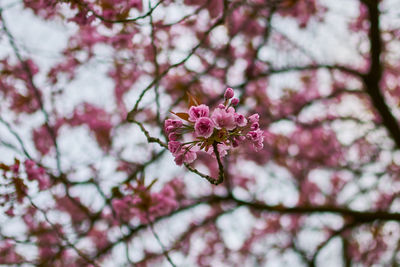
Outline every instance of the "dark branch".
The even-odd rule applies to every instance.
[[[367,94],[370,96],[373,105],[379,113],[382,119],[382,121],[395,143],[397,148],[400,148],[400,129],[396,118],[394,117],[385,101],[384,97],[380,89],[380,82],[382,74],[381,54],[382,52],[382,43],[379,24],[380,24],[378,5],[378,0],[373,0],[369,1],[363,1],[368,8],[370,24],[369,34],[370,44],[370,57],[371,63],[369,72],[363,78]]]
[[[366,223],[376,221],[400,221],[400,213],[393,213],[381,211],[357,211],[349,209],[344,207],[326,206],[307,206],[287,207],[280,205],[268,205],[264,203],[255,201],[248,201],[240,200],[232,196],[225,197],[215,197],[223,201],[230,201],[236,203],[237,205],[250,207],[249,208],[261,211],[267,211],[279,213],[284,214],[305,214],[331,213],[347,217],[354,222],[361,223]]]

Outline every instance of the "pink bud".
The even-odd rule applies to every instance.
[[[239,101],[239,99],[238,98],[234,98],[231,100],[231,104],[234,106],[238,105]]]
[[[254,131],[258,129],[259,127],[259,123],[258,122],[254,122],[251,126],[251,130]]]
[[[170,153],[175,154],[179,152],[181,147],[181,143],[177,141],[170,141],[168,144],[168,149],[172,152]]]
[[[224,97],[226,100],[230,99],[234,96],[234,92],[232,88],[227,88],[225,92]]]
[[[219,104],[217,108],[220,109],[225,109],[225,105],[221,104]]]
[[[174,131],[179,128],[183,125],[182,121],[178,120],[175,120],[169,119],[165,121],[164,128],[165,132],[169,134],[170,133],[173,131]]]
[[[243,115],[235,113],[235,121],[239,127],[243,127],[247,125],[247,120]]]
[[[168,139],[172,141],[176,141],[179,137],[179,135],[177,133],[173,132],[168,135]]]

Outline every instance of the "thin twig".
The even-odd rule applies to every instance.
[[[104,22],[109,23],[135,23],[140,20],[144,19],[151,15],[154,11],[162,2],[163,1],[159,1],[155,6],[149,9],[149,11],[142,15],[138,16],[134,18],[126,19],[120,19],[116,20],[108,19],[97,13],[85,3],[81,2],[77,2],[80,6],[86,9],[91,12],[94,16]]]
[[[155,232],[153,223],[150,219],[148,213],[149,212],[146,212],[146,216],[149,223],[149,227],[153,235],[157,241],[160,246],[162,250],[163,255],[165,256],[167,260],[171,265],[171,266],[176,267],[176,266],[169,255],[168,251],[163,244],[160,238],[156,232]]]
[[[27,81],[33,90],[37,101],[44,116],[45,120],[45,126],[52,139],[56,152],[56,158],[57,168],[60,174],[62,173],[61,168],[60,154],[58,146],[54,129],[50,127],[49,118],[49,113],[45,110],[43,102],[39,90],[34,83],[33,79],[33,75],[30,68],[24,59],[23,59],[18,47],[13,36],[9,30],[7,26],[6,22],[2,16],[2,11],[0,8],[0,16],[2,19],[2,30],[6,33],[9,42],[16,56],[28,77]]]

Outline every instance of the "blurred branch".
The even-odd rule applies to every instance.
[[[215,200],[233,202],[241,206],[245,206],[255,210],[275,212],[285,214],[306,214],[331,213],[346,217],[353,220],[353,222],[362,223],[367,223],[375,221],[400,221],[400,213],[393,213],[382,211],[359,211],[353,210],[343,207],[339,207],[326,205],[320,206],[304,206],[286,207],[282,205],[269,205],[255,200],[250,202],[250,201],[239,200],[233,196],[221,197],[215,196]]]
[[[1,123],[6,126],[9,131],[17,140],[20,145],[22,150],[24,154],[28,159],[32,159],[32,158],[28,152],[24,143],[22,139],[16,131],[12,128],[11,124],[7,122],[0,117],[0,123]]]
[[[54,230],[58,237],[65,241],[68,247],[70,247],[83,259],[88,263],[89,263],[96,267],[100,267],[99,266],[95,261],[95,260],[96,259],[92,260],[85,254],[74,245],[68,238],[64,236],[64,234],[59,232],[58,229],[58,227],[51,222],[48,217],[46,212],[42,209],[37,206],[28,195],[28,198],[30,202],[31,205],[41,213],[44,217],[46,221],[52,228]]]
[[[204,34],[198,44],[194,46],[185,58],[176,63],[171,65],[167,68],[159,75],[144,89],[142,91],[139,96],[139,97],[134,106],[128,114],[127,117],[127,121],[129,122],[133,122],[140,103],[146,93],[155,85],[166,75],[170,72],[169,71],[183,64],[191,58],[195,53],[203,44],[207,39],[209,35],[215,28],[223,23],[225,19],[226,14],[225,14],[221,18],[216,21],[208,30],[204,32]]]
[[[175,241],[173,244],[168,250],[168,252],[179,249],[186,240],[192,236],[195,232],[196,231],[209,224],[214,223],[215,223],[217,219],[224,215],[232,212],[236,210],[236,206],[235,208],[225,210],[214,214],[205,218],[200,222],[193,223],[181,234],[176,238],[175,237]],[[135,263],[137,264],[142,264],[151,259],[163,256],[163,254],[153,253],[155,254],[150,254],[146,256],[146,258],[138,262]]]
[[[318,245],[317,249],[312,258],[311,262],[314,267],[316,263],[316,260],[318,256],[324,247],[325,247],[329,244],[331,240],[340,235],[347,230],[352,228],[356,226],[359,223],[355,222],[350,223],[346,224],[338,230],[333,232],[326,240],[319,245]]]
[[[342,237],[342,247],[343,245],[342,252],[343,262],[345,267],[350,267],[351,265],[351,259],[349,253],[349,239],[348,241],[347,237]]]
[[[317,70],[321,69],[336,70],[361,78],[363,77],[363,74],[358,71],[345,66],[340,65],[318,64],[310,64],[312,65],[298,66],[289,66],[281,68],[272,68],[266,72],[258,75],[260,77],[269,76],[267,75],[289,72],[298,71]]]
[[[0,8],[0,15],[2,27],[3,31],[5,32],[9,42],[18,60],[26,73],[28,77],[26,81],[30,86],[33,90],[37,101],[42,112],[44,116],[45,122],[45,126],[49,134],[50,135],[56,151],[56,158],[57,168],[60,174],[62,173],[61,166],[60,154],[58,146],[54,129],[50,126],[49,121],[49,115],[44,106],[44,104],[41,96],[40,91],[35,84],[33,80],[33,74],[27,62],[23,59],[18,47],[15,41],[14,37],[9,30],[5,21],[2,15],[2,11]]]
[[[169,218],[184,211],[192,209],[200,205],[206,204],[211,205],[220,202],[220,199],[212,197],[205,197],[203,198],[195,199],[192,203],[184,205],[166,215],[158,217],[153,220],[153,224],[165,219]],[[129,233],[128,233],[117,240],[109,244],[102,249],[97,252],[93,257],[93,259],[97,259],[101,255],[103,255],[120,243],[125,242],[131,239],[136,234],[141,231],[145,229],[150,225],[146,223],[139,225],[135,227],[129,227]]]
[[[80,6],[91,12],[94,16],[104,22],[109,23],[134,23],[138,21],[146,18],[151,15],[156,8],[163,2],[161,1],[160,1],[153,7],[149,9],[149,11],[142,15],[138,16],[134,18],[122,19],[112,20],[114,19],[108,19],[94,11],[92,8],[90,8],[88,4],[83,1],[74,1],[74,3],[76,3]]]
[[[165,247],[160,238],[156,232],[154,228],[153,222],[150,219],[148,212],[145,214],[147,215],[147,219],[149,223],[149,227],[153,235],[157,241],[160,246],[162,250],[163,255],[165,256],[167,260],[171,265],[171,266],[176,267],[175,263],[172,260],[169,254],[169,252]]]
[[[370,50],[370,68],[368,73],[363,78],[367,94],[369,95],[373,105],[380,115],[384,125],[388,131],[396,145],[397,148],[400,149],[400,128],[396,119],[391,112],[389,107],[386,102],[380,88],[380,82],[382,75],[382,71],[383,71],[381,59],[382,48],[382,44],[380,28],[380,14],[377,0],[372,0],[368,1],[364,0],[363,2],[366,6],[368,10],[370,26],[369,30]]]

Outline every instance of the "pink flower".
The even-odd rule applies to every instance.
[[[234,117],[235,119],[235,123],[236,121],[237,126],[242,127],[246,126],[247,124],[247,120],[243,115],[235,113]]]
[[[249,128],[253,131],[257,130],[259,127],[259,122],[258,124],[259,119],[259,115],[258,114],[254,114],[252,115],[248,118],[251,125],[251,128]]]
[[[256,151],[260,151],[264,146],[263,142],[261,141],[259,142],[253,143],[253,147],[255,150]]]
[[[165,122],[164,127],[165,132],[168,134],[175,130],[179,128],[183,125],[183,122],[180,120],[167,119]]]
[[[186,120],[190,123],[187,125],[178,120],[166,120],[165,125],[165,130],[169,138],[168,148],[175,158],[175,164],[180,165],[193,162],[197,157],[197,151],[204,149],[208,153],[215,157],[214,148],[209,145],[213,142],[217,142],[217,145],[220,157],[224,157],[230,149],[237,147],[247,139],[252,143],[254,149],[257,151],[263,148],[264,132],[259,129],[259,114],[254,114],[247,118],[241,114],[236,113],[234,106],[239,103],[239,98],[233,98],[234,92],[232,88],[227,88],[224,94],[225,100],[214,109],[211,114],[208,106],[203,104],[196,106],[191,106],[187,114],[188,118],[181,116],[183,120]],[[192,140],[185,143],[181,143],[176,140],[187,133],[191,135]],[[184,128],[180,131],[176,131],[176,129],[183,126]]]
[[[234,108],[231,107],[227,109],[228,110],[219,108],[215,109],[211,117],[215,124],[217,129],[225,128],[225,129],[229,130],[233,130],[236,126],[235,119],[234,117],[235,113]]]
[[[251,126],[251,130],[254,131],[258,129],[259,127],[259,123],[258,122],[254,122]]]
[[[168,148],[173,155],[174,155],[178,152],[179,152],[181,147],[181,143],[178,141],[172,141],[168,142]]]
[[[225,92],[224,97],[226,100],[230,99],[234,96],[234,92],[232,88],[227,88]]]
[[[259,116],[256,112],[256,114],[251,115],[248,119],[251,124],[252,124],[259,121]]]
[[[264,132],[262,130],[258,129],[257,130],[248,132],[246,136],[249,139],[253,142],[253,146],[256,151],[258,151],[263,148],[264,134],[263,136]]]
[[[219,154],[219,155],[221,158],[227,155],[227,152],[231,147],[223,143],[219,143],[218,145],[217,143],[217,147]],[[209,154],[213,156],[214,157],[216,156],[214,152],[214,151],[213,147],[209,147],[211,148],[206,152]]]
[[[175,154],[175,163],[180,166],[181,165],[184,163],[190,163],[194,161],[197,157],[197,153],[191,150],[181,149],[180,151]]]
[[[206,117],[202,117],[198,119],[197,119],[194,127],[196,135],[199,136],[203,137],[208,138],[213,134],[214,127],[214,123],[213,122],[210,118]]]
[[[245,137],[243,136],[235,136],[232,140],[232,146],[234,147],[238,147],[241,142],[245,140]]]
[[[189,112],[189,120],[193,122],[194,122],[199,118],[204,117],[208,117],[209,115],[209,107],[203,104],[202,104],[198,106],[194,106],[190,107]]]
[[[263,132],[259,129],[255,131],[251,131],[247,133],[246,137],[251,140],[253,141],[257,141],[261,139],[262,138],[263,140]]]

